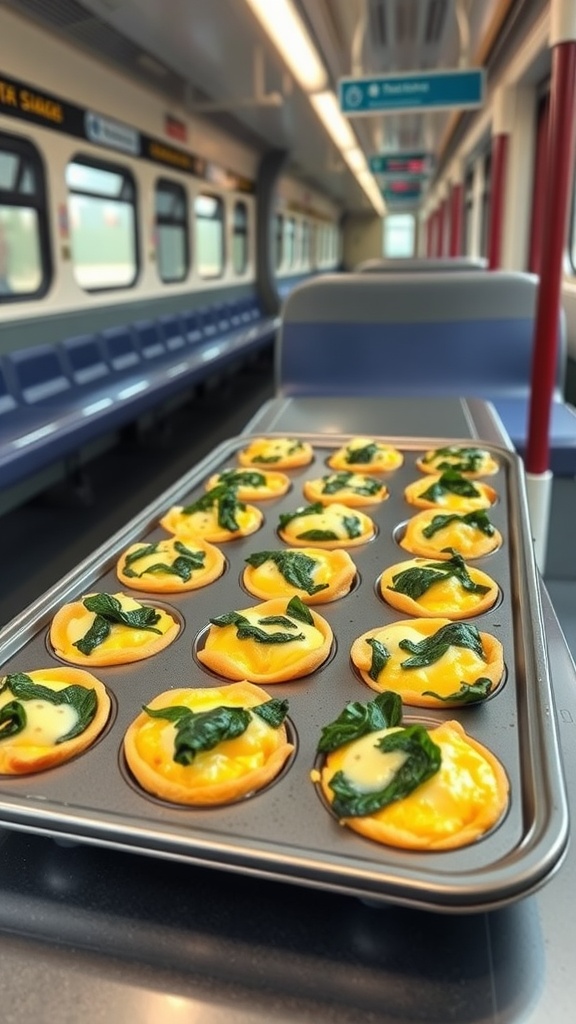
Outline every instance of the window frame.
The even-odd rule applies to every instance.
[[[158,235],[156,239],[156,267],[159,280],[165,285],[180,284],[187,279],[192,268],[189,217],[189,193],[185,186],[176,180],[164,177],[160,177],[155,180],[154,187],[154,193],[155,233],[163,226],[174,227],[182,226],[184,234],[184,274],[179,277],[164,277],[161,271],[158,253],[160,249]],[[183,219],[176,219],[173,215],[159,213],[156,207],[157,192],[162,189],[173,194],[180,193],[180,198],[182,202]]]
[[[20,179],[27,164],[32,166],[35,176],[36,190],[32,193],[19,192],[17,188],[7,189],[0,188],[0,206],[33,209],[37,212],[38,232],[38,245],[40,260],[41,280],[39,286],[34,291],[10,293],[1,296],[0,305],[6,305],[13,303],[39,300],[47,294],[53,279],[53,266],[48,209],[45,166],[41,153],[29,139],[0,130],[0,150],[11,153],[20,158],[21,164],[18,173]]]
[[[225,214],[225,204],[223,196],[217,193],[200,190],[194,197],[194,238],[196,261],[196,269],[199,277],[203,280],[217,280],[223,277],[225,273],[227,256],[226,247]],[[221,265],[219,271],[215,273],[203,273],[201,269],[201,256],[197,228],[199,220],[213,220],[220,223],[222,248],[221,251]],[[219,212],[219,216],[215,218],[198,215],[197,206],[198,199],[207,198],[215,201]]]
[[[141,272],[140,240],[138,208],[138,191],[135,177],[130,168],[125,165],[111,162],[83,153],[75,153],[67,160],[65,172],[70,164],[79,164],[94,169],[121,175],[124,181],[121,191],[117,196],[107,196],[89,189],[71,187],[65,179],[67,199],[71,195],[84,195],[92,198],[124,202],[128,201],[122,194],[128,181],[132,189],[132,204],[134,212],[134,234],[133,238],[135,259],[134,276],[130,282],[125,282],[116,285],[112,284],[87,288],[78,281],[75,272],[75,262],[72,254],[72,266],[75,280],[78,287],[88,294],[97,294],[110,291],[120,291],[134,288],[138,282]],[[72,229],[69,237],[72,241]],[[71,249],[73,254],[73,247],[71,243]]]

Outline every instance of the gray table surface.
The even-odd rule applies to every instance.
[[[576,888],[576,861],[572,848],[553,878],[537,894],[490,913],[449,916],[399,907],[371,908],[352,898],[84,845],[64,847],[44,837],[4,831],[0,836],[0,951],[2,958],[2,1023],[7,1024],[131,1021],[172,1023],[195,1020],[204,1024],[307,1024],[475,1022],[573,1024],[576,992],[572,935]],[[250,432],[285,431],[482,438],[493,443],[507,443],[497,419],[483,402],[419,400],[416,409],[401,401],[277,400],[270,402],[247,427]],[[576,671],[544,586],[542,596],[560,738],[572,815],[576,810]]]

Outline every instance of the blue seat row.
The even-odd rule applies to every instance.
[[[519,454],[526,454],[534,324],[538,279],[529,274],[468,270],[464,272],[328,275],[294,289],[285,303],[276,359],[276,385],[278,397],[310,396],[399,396],[452,395],[481,398],[492,402]],[[564,401],[563,391],[566,357],[564,321],[559,322],[557,371],[551,411],[550,467],[557,476],[576,476],[576,410]]]
[[[180,392],[185,392],[273,343],[278,321],[263,315],[256,301],[246,299],[108,328],[98,333],[73,336],[54,344],[42,344],[9,352],[0,357],[0,489],[7,488],[79,450],[82,446],[137,419]]]

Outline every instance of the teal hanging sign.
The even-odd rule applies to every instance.
[[[400,153],[396,154],[381,154],[370,157],[369,165],[372,173],[395,178],[408,178],[412,180],[418,180],[428,177],[433,172],[433,159],[431,154],[423,153]]]
[[[422,195],[422,190],[420,184],[407,181],[394,181],[387,185],[382,190],[382,194],[387,204],[391,205],[418,201]]]
[[[368,116],[375,113],[421,111],[433,109],[451,109],[480,107],[483,103],[485,92],[485,69],[455,69],[404,74],[380,75],[359,78],[351,77],[341,78],[339,82],[339,100],[341,112],[349,116]]]

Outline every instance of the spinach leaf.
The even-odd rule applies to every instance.
[[[417,601],[432,585],[442,580],[452,577],[456,578],[463,589],[467,592],[481,595],[486,593],[490,590],[490,586],[474,583],[469,574],[463,558],[451,549],[453,553],[451,558],[445,561],[429,562],[424,566],[416,566],[408,568],[393,576],[393,586],[386,588],[403,594]]]
[[[314,625],[314,620],[309,608],[296,594],[295,596],[291,598],[286,607],[287,613],[303,623],[310,625]]]
[[[439,457],[446,456],[445,460],[437,463],[437,469],[442,470],[454,469],[459,472],[476,472],[480,469],[485,456],[486,452],[475,447],[470,447],[448,446],[449,447],[439,448],[426,459],[422,460],[425,462],[432,462]]]
[[[217,522],[220,527],[231,532],[237,532],[240,528],[236,518],[237,511],[244,511],[246,507],[245,503],[238,501],[235,488],[224,484],[220,484],[207,492],[195,502],[182,509],[182,514],[191,515],[199,511],[207,511],[216,506],[217,510]]]
[[[187,583],[192,575],[194,570],[203,568],[205,560],[205,552],[189,550],[181,541],[176,541],[173,548],[180,553],[172,563],[158,562],[149,566],[139,573],[127,567],[129,561],[133,563],[139,559],[155,552],[160,543],[140,549],[127,557],[124,567],[124,575],[140,578],[148,574],[176,575]]]
[[[50,687],[34,683],[30,677],[24,672],[6,676],[6,685],[19,701],[39,700],[44,701],[56,706],[61,705],[69,705],[75,710],[77,717],[76,722],[66,734],[58,738],[56,742],[60,743],[73,738],[82,733],[94,718],[97,708],[97,698],[96,693],[93,689],[76,684],[72,684],[59,690],[54,690]]]
[[[470,624],[461,622],[451,622],[438,630],[433,634],[418,642],[407,639],[400,640],[398,647],[409,652],[414,656],[402,662],[400,667],[407,669],[426,667],[436,662],[453,646],[471,650],[482,660],[486,660],[479,631],[476,627]]]
[[[400,725],[402,715],[402,705],[400,695],[387,691],[377,695],[375,699],[366,703],[358,702],[349,702],[337,719],[323,727],[317,749],[321,753],[328,753],[371,732]]]
[[[338,535],[334,530],[310,529],[297,534],[297,538],[316,542],[321,541],[332,541],[340,539]]]
[[[366,643],[370,645],[372,649],[372,656],[371,665],[368,675],[376,683],[381,672],[385,667],[390,657],[390,653],[383,643],[374,638],[367,638]]]
[[[127,555],[124,562],[123,571],[126,576],[130,577],[134,577],[138,575],[132,568],[134,562],[153,554],[157,551],[160,542],[157,542],[142,546],[135,551]]]
[[[419,497],[435,502],[439,500],[447,493],[451,493],[462,497],[475,498],[481,496],[481,491],[468,479],[455,470],[450,469],[443,472],[438,480],[425,490],[419,493]]]
[[[283,528],[295,519],[315,514],[321,513],[325,511],[324,506],[319,502],[306,506],[302,506],[298,508],[293,512],[283,513],[279,514],[279,522],[280,528]]]
[[[152,607],[144,606],[128,611],[124,611],[119,601],[111,595],[104,593],[100,593],[85,598],[82,603],[87,610],[95,613],[95,620],[85,635],[73,644],[84,654],[88,655],[107,638],[111,630],[111,624],[120,624],[134,629],[150,631],[161,635],[161,630],[155,628],[155,624],[160,618],[160,614]]]
[[[0,710],[0,740],[10,737],[19,733],[25,728],[27,722],[27,718],[25,710],[21,703],[16,700],[13,700],[5,704]]]
[[[424,694],[432,696],[444,702],[458,702],[463,704],[482,700],[487,698],[491,691],[492,685],[492,681],[485,677],[480,677],[473,683],[469,684],[461,682],[459,690],[447,696],[443,696],[433,691],[423,691]]]
[[[251,709],[223,706],[219,706],[204,712],[196,712],[184,706],[173,706],[155,710],[143,705],[143,710],[152,718],[164,719],[176,725],[173,760],[185,766],[192,764],[197,754],[214,748],[222,741],[236,738],[244,733],[250,724],[254,712],[272,728],[279,728],[288,713],[288,701],[272,699]]]
[[[400,751],[406,753],[406,759],[398,769],[390,782],[381,790],[366,791],[357,789],[341,770],[336,772],[329,784],[335,795],[332,805],[335,812],[339,817],[357,817],[370,815],[394,802],[403,799],[439,770],[441,763],[441,749],[430,738],[426,729],[419,725],[413,725],[381,738],[375,745],[384,753]]]
[[[348,447],[345,453],[345,461],[349,464],[367,464],[373,461],[378,452],[379,446],[373,442],[355,449]]]
[[[323,483],[322,494],[335,494],[342,490],[350,488],[355,494],[366,496],[374,496],[381,490],[382,486],[378,480],[365,476],[362,479],[362,483],[351,484],[354,474],[347,471],[343,471],[338,473],[325,476],[322,479]]]
[[[248,564],[256,568],[271,560],[287,583],[300,589],[311,595],[315,594],[328,587],[329,583],[314,584],[312,574],[314,567],[318,564],[317,560],[303,553],[292,551],[266,551],[258,552],[246,558]]]
[[[233,611],[208,620],[213,624],[219,627],[233,625],[237,626],[236,637],[240,640],[253,640],[258,643],[267,644],[282,644],[305,639],[304,634],[300,633],[291,635],[284,632],[269,633],[252,624],[245,616]],[[295,625],[291,622],[291,628],[296,629]]]
[[[449,514],[439,514],[435,515],[429,524],[421,530],[423,536],[429,539],[451,523],[459,521],[476,529],[490,537],[494,535],[495,529],[488,516],[485,510],[474,510],[464,514],[453,513]]]
[[[266,486],[266,478],[265,474],[255,471],[230,469],[222,472],[219,477],[219,483],[229,487],[248,486],[258,488]]]

